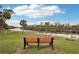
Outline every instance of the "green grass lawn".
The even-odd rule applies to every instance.
[[[19,50],[18,53],[20,52],[25,53],[44,53],[42,54],[46,53],[50,54],[54,53],[59,54],[66,54],[64,53],[69,54],[79,54],[79,41],[72,41],[66,40],[62,38],[55,38],[54,41],[54,50],[53,50],[49,47],[46,48],[46,47],[42,49],[38,50],[37,47],[33,47],[31,46],[28,48],[24,50],[23,47],[23,36],[31,35],[36,34],[32,32],[28,32],[24,33],[24,35],[21,34],[23,33],[19,32],[15,32],[7,31],[8,32],[4,32],[0,33],[0,54],[11,54],[16,53],[17,50]]]
[[[58,48],[59,50],[59,51],[55,53],[60,53],[73,54],[79,54],[79,41],[74,41],[66,40],[62,38],[57,38],[54,40],[55,48]]]
[[[34,33],[30,33],[28,32],[23,34],[23,36],[21,32],[15,32],[7,31],[9,32],[4,32],[0,33],[0,53],[14,53],[18,47],[20,47],[23,42],[23,39],[24,35],[30,35]]]

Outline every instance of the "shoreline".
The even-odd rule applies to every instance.
[[[36,31],[30,30],[24,30],[24,32],[36,32],[36,34],[37,34],[50,35],[60,37],[71,39],[75,39],[79,40],[79,34],[67,34],[55,33],[50,33],[46,32],[48,33]],[[16,28],[14,29],[9,29],[12,31],[20,31],[21,33],[22,29]]]

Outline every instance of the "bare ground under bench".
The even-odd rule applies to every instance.
[[[29,43],[30,46],[25,49],[22,48],[24,47],[17,48],[16,52],[13,54],[50,54],[48,53],[52,54],[57,52],[59,50],[55,48],[53,49],[51,49],[48,45],[50,44],[46,43],[41,43],[40,45],[40,49],[37,48],[37,43]]]

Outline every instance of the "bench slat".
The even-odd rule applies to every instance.
[[[50,43],[51,41],[51,37],[49,36],[27,36],[26,39],[27,42],[30,43],[37,43],[37,39],[39,38],[39,43]]]

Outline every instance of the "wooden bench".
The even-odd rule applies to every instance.
[[[49,43],[49,46],[52,46],[53,49],[53,40],[54,38],[50,36],[44,35],[42,36],[28,36],[24,37],[24,50],[27,44],[28,47],[29,43],[37,43],[39,49],[40,43]]]

